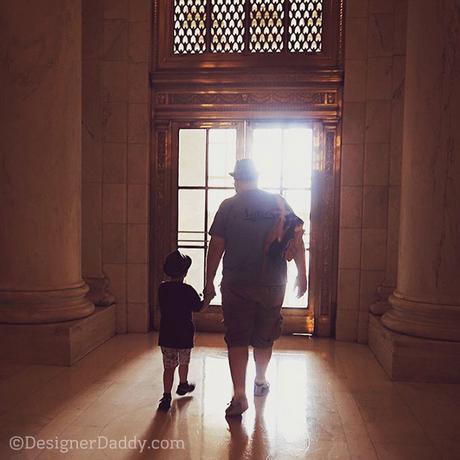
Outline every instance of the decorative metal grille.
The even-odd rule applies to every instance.
[[[251,52],[279,52],[283,49],[284,19],[284,0],[250,0],[250,39],[249,48]]]
[[[196,54],[208,52],[217,53],[240,53],[244,52],[257,53],[317,53],[322,51],[323,0],[174,0],[174,54]]]
[[[242,52],[244,49],[244,42],[245,0],[211,0],[211,52]]]
[[[290,52],[320,52],[322,47],[322,0],[312,0],[308,1],[300,0],[291,0],[289,10],[289,25],[288,29],[289,35],[288,48]]]
[[[174,5],[174,54],[189,54],[202,53],[206,51],[206,4],[207,0],[175,0]]]

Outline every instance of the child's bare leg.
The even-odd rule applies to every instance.
[[[163,374],[164,393],[171,393],[174,377],[175,368],[165,368]]]
[[[189,367],[189,363],[181,363],[183,364],[179,364],[179,372],[180,382],[177,389],[177,394],[182,395],[184,395],[188,393],[193,392],[195,388],[195,384],[193,383],[189,383],[187,379]]]
[[[179,367],[179,373],[180,383],[186,383],[187,381],[189,366],[188,364],[180,364]]]

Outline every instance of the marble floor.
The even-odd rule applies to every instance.
[[[0,369],[0,458],[52,459],[56,458],[127,459],[143,458],[172,459],[365,459],[460,459],[460,385],[444,385],[390,382],[366,346],[304,337],[283,337],[278,341],[268,375],[271,383],[271,393],[265,398],[250,398],[250,407],[241,420],[225,421],[224,411],[231,394],[230,379],[222,336],[215,334],[198,334],[189,377],[198,385],[192,397],[176,397],[169,413],[156,413],[156,406],[162,391],[162,371],[161,354],[156,346],[156,334],[117,336],[70,368],[45,366],[23,366],[3,365]],[[254,367],[251,361],[248,378],[248,392],[252,390]],[[9,445],[11,441],[16,448],[27,447],[13,452]]]

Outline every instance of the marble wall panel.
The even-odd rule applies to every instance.
[[[127,250],[126,245],[126,224],[103,224],[103,257],[104,263],[113,264],[122,263],[126,263],[126,254]]]
[[[341,189],[341,202],[340,225],[341,228],[360,228],[362,224],[362,202],[363,198],[362,193],[362,188],[354,186],[343,186]]]
[[[338,300],[337,298],[338,309],[348,309],[355,310],[359,309],[360,278],[361,272],[359,269],[340,269],[338,276]]]
[[[126,210],[126,184],[103,184],[103,223],[125,223],[127,215]]]
[[[355,59],[360,60],[367,59],[367,37],[368,21],[366,17],[361,18],[350,18],[347,22],[347,34],[345,42],[345,60]]]
[[[133,264],[129,263],[131,264],[127,264],[127,299],[129,303],[147,303],[148,299],[148,264]]]
[[[352,269],[360,269],[361,265],[361,228],[351,229],[343,228],[340,229],[339,244],[339,269],[345,268]]]
[[[127,263],[148,263],[148,224],[128,224],[127,241]]]
[[[148,184],[150,179],[149,162],[148,163],[149,155],[149,144],[136,144],[130,143],[128,146],[128,160],[127,164],[128,172],[128,184]]]
[[[336,333],[336,340],[349,341],[353,342],[357,341],[358,320],[359,312],[356,310],[337,310]]]
[[[144,333],[148,331],[150,319],[149,306],[147,303],[129,303],[127,307],[127,325],[129,333]]]
[[[345,65],[344,99],[347,102],[362,102],[366,100],[366,89],[367,67],[367,61],[363,59],[360,60],[356,59],[347,59]]]
[[[127,143],[110,143],[106,142],[104,145],[104,168],[103,179],[104,183],[109,183],[122,184],[126,183],[127,175]]]
[[[363,209],[362,220],[363,228],[387,228],[388,201],[388,186],[365,186],[363,192]]]
[[[128,187],[128,223],[139,223],[148,224],[148,185],[129,184]]]

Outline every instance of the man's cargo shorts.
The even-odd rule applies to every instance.
[[[282,325],[281,310],[285,293],[285,285],[275,286],[265,286],[239,285],[228,283],[222,283],[221,287],[225,332],[225,338],[228,348],[251,345],[257,348],[264,348],[271,347],[276,339],[281,335]]]

